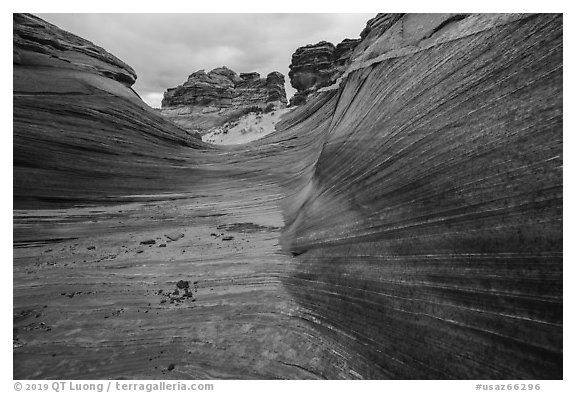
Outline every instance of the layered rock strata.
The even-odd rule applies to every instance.
[[[336,46],[328,42],[324,41],[298,48],[292,56],[289,74],[291,85],[297,90],[295,94],[290,100],[290,105],[300,105],[306,102],[307,96],[321,88],[328,86],[334,83],[336,79],[344,73],[350,63],[352,55],[357,47],[361,43],[362,39],[345,39]]]
[[[306,102],[308,96],[320,89],[332,85],[346,71],[354,59],[364,55],[375,56],[387,51],[389,49],[372,47],[370,53],[365,53],[368,48],[392,26],[401,30],[404,22],[400,19],[405,15],[400,13],[382,13],[369,20],[360,35],[360,39],[345,39],[335,47],[331,43],[324,41],[298,48],[293,55],[289,74],[291,84],[297,91],[290,101],[291,105],[300,105]],[[436,14],[437,19],[443,21],[436,27],[440,29],[451,22],[465,18],[466,14]],[[422,38],[417,32],[411,32],[404,37],[394,37],[404,47],[408,44],[407,40],[411,40],[414,45]],[[422,25],[422,31],[427,31],[426,27]],[[393,42],[386,40],[389,44]]]
[[[13,63],[21,67],[34,66],[87,72],[117,81],[128,87],[134,84],[136,77],[134,70],[129,66],[103,49],[80,37],[60,29],[53,25],[31,14],[13,14]]]
[[[562,378],[562,198],[562,15],[445,15],[404,15],[380,34],[367,33],[365,51],[353,54],[352,62],[337,84],[321,91],[289,116],[306,130],[324,128],[322,147],[317,156],[310,155],[308,178],[297,193],[287,199],[283,244],[298,260],[297,272],[285,282],[305,310],[304,314],[343,353],[354,353],[348,364],[367,378],[544,378]],[[313,124],[299,122],[298,118],[317,119]]]
[[[307,94],[311,91],[328,85],[335,73],[334,64],[334,56],[335,48],[333,44],[324,41],[298,48],[292,56],[289,75],[291,84],[297,91],[290,101],[291,105],[299,105],[305,102]]]
[[[361,48],[356,53],[364,51],[375,37],[378,37],[401,18],[403,14],[379,14],[374,18],[369,20],[361,33],[359,39],[345,39],[335,47],[331,43],[324,41],[298,48],[292,56],[289,75],[291,84],[297,91],[290,101],[290,105],[300,105],[306,102],[307,96],[321,88],[333,84],[338,77],[342,75],[350,63],[356,48]]]
[[[14,174],[15,181],[14,252],[14,379],[174,378],[479,379],[563,379],[563,137],[563,15],[483,14],[404,15],[378,34],[365,35],[366,49],[356,54],[334,84],[318,90],[277,124],[280,130],[248,145],[223,149],[187,142],[174,126],[145,111],[145,106],[92,86],[80,95],[14,93]],[[36,91],[52,91],[55,67],[46,75],[41,66],[29,66],[27,75],[15,65],[15,86],[37,74]],[[190,281],[190,292],[175,294],[179,281]],[[175,232],[185,235],[170,243],[166,235]],[[76,80],[64,72],[67,87]],[[159,244],[141,244],[152,238]]]
[[[345,67],[349,63],[351,55],[354,50],[358,45],[362,39],[345,39],[336,46],[333,55],[333,61],[336,67]]]
[[[156,177],[162,170],[181,171],[170,167],[179,160],[169,152],[182,148],[205,146],[198,137],[187,132],[158,115],[140,99],[130,87],[137,78],[133,69],[100,47],[29,14],[13,14],[13,33],[14,64],[13,71],[14,205],[41,206],[54,202],[87,201],[102,201],[135,188],[162,189],[167,185],[162,176]]]
[[[278,108],[286,107],[286,97],[284,85],[284,76],[278,72],[273,72],[261,79],[259,74],[254,72],[237,74],[226,67],[219,67],[207,73],[203,69],[190,75],[185,83],[177,87],[168,89],[164,94],[161,113],[179,125],[189,130],[207,131],[211,128],[222,125],[231,119],[235,119],[252,108],[264,109],[268,104]]]

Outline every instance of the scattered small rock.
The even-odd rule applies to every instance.
[[[195,302],[194,295],[190,289],[190,282],[185,280],[181,280],[176,283],[176,289],[172,291],[157,290],[156,294],[165,298],[160,301],[161,304],[168,302],[177,306],[181,305],[181,303],[188,299]]]
[[[120,314],[124,312],[124,308],[121,308],[121,309],[114,311],[108,315],[105,315],[104,318],[116,317],[120,315]]]
[[[86,248],[89,250],[94,250],[97,248],[94,246],[90,246]]]
[[[142,245],[152,245],[156,243],[157,242],[153,239],[150,239],[142,241],[139,243]]]
[[[185,289],[189,288],[189,281],[181,280],[176,284],[177,288],[181,289]]]
[[[175,232],[165,235],[166,237],[172,241],[176,241],[184,237],[184,234],[180,232]]]
[[[16,349],[21,347],[25,345],[19,337],[15,337],[14,339],[13,337],[13,349]]]
[[[223,238],[222,236],[222,241],[229,241],[234,239],[234,237],[232,236],[224,236]]]
[[[53,329],[47,325],[43,322],[37,323],[34,322],[27,325],[22,328],[23,330],[30,331],[39,330],[50,331]]]
[[[168,370],[169,371],[170,371],[174,370],[175,366],[174,362],[173,364],[172,362],[170,365],[169,363]]]
[[[165,245],[167,244],[163,243],[158,246],[161,248],[163,248],[167,246]]]

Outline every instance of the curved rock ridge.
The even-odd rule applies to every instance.
[[[375,34],[375,23],[352,55],[351,64],[338,83],[308,97],[308,103],[290,114],[281,133],[287,139],[303,113],[323,139],[321,147],[303,157],[302,176],[288,187],[292,194],[283,202],[286,226],[282,238],[283,249],[291,253],[297,262],[296,272],[285,283],[303,308],[302,312],[345,356],[348,366],[366,378],[562,379],[563,350],[562,251],[562,15],[485,15],[404,15]]]
[[[55,67],[61,69],[76,69],[98,74],[117,81],[128,87],[132,86],[136,80],[136,74],[132,68],[100,47],[87,40],[65,31],[31,14],[13,14],[13,29],[14,63],[23,66]]]
[[[164,170],[179,171],[168,168],[178,162],[176,150],[185,147],[203,148],[205,144],[195,134],[187,132],[164,119],[144,103],[130,87],[137,77],[132,68],[104,50],[85,40],[29,14],[14,14],[13,46],[15,57],[13,69],[14,204],[16,208],[21,206],[36,207],[71,202],[104,201],[120,194],[132,194],[138,189],[163,189],[167,184],[163,176],[156,177]]]
[[[293,55],[289,73],[291,84],[297,91],[290,101],[290,105],[300,105],[306,102],[308,96],[320,89],[333,86],[349,68],[352,62],[358,63],[360,58],[365,61],[386,53],[395,45],[405,49],[409,48],[412,44],[416,45],[425,38],[425,34],[437,33],[431,30],[430,25],[439,30],[452,23],[466,18],[467,14],[413,14],[406,17],[400,13],[381,13],[368,21],[360,35],[360,39],[345,39],[335,47],[331,44],[324,41],[298,48]],[[377,40],[387,46],[381,48],[374,42]],[[404,36],[404,26],[406,22],[409,30]]]
[[[257,72],[235,74],[237,73],[224,66],[215,69],[207,73],[203,69],[190,75],[182,85],[167,90],[164,94],[161,113],[179,125],[189,130],[198,130],[203,132],[237,118],[251,108],[258,108],[262,109],[271,104],[277,108],[284,108],[287,102],[284,86],[284,76],[278,72],[272,72],[262,79]]]
[[[379,13],[373,18],[366,22],[366,26],[360,34],[361,40],[371,37],[376,37],[380,36],[394,24],[405,15],[401,13]]]
[[[87,72],[14,66],[14,86],[35,85],[14,92],[14,379],[246,379],[563,379],[563,89],[563,16],[559,14],[406,14],[378,34],[369,32],[351,53],[346,69],[333,84],[316,91],[278,122],[279,131],[238,147],[213,147],[185,137],[184,131],[145,108],[121,83]],[[77,83],[81,74],[89,83]],[[253,74],[239,79],[257,80]]]

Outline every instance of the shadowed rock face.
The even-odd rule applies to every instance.
[[[128,194],[146,189],[150,192],[181,187],[165,177],[164,172],[183,173],[188,171],[177,166],[181,161],[177,153],[178,149],[205,146],[199,139],[161,117],[145,104],[129,86],[135,81],[136,75],[131,68],[102,49],[85,40],[66,32],[31,15],[14,14],[14,52],[18,57],[14,64],[13,76],[14,84],[13,112],[14,134],[14,203],[16,208],[23,206],[35,208],[61,202],[70,203],[103,202],[115,195]]]
[[[280,108],[285,106],[287,101],[284,86],[284,76],[278,72],[272,72],[265,78],[260,78],[259,73],[243,73],[239,75],[226,67],[219,67],[207,73],[203,69],[191,74],[186,82],[178,87],[169,89],[165,92],[162,102],[162,114],[176,123],[189,130],[197,130],[204,131],[223,124],[230,119],[236,117],[250,108],[264,108],[267,104],[271,103]]]
[[[473,15],[445,24],[450,16],[406,15],[373,40],[367,51],[385,48],[371,62],[366,55],[359,57],[328,102],[334,107],[319,156],[312,158],[313,172],[301,191],[289,199],[283,245],[297,256],[298,270],[286,283],[319,330],[343,347],[355,370],[365,370],[365,378],[562,378],[562,17],[557,15]]]
[[[333,84],[320,89],[279,123],[280,132],[237,148],[207,147],[156,115],[122,84],[93,73],[14,65],[14,124],[14,378],[237,378],[562,379],[562,319],[562,15],[406,15],[391,22],[374,23],[350,55],[349,63]],[[190,282],[188,288],[175,293],[181,280]]]
[[[292,56],[289,75],[291,84],[297,91],[291,101],[291,105],[300,105],[306,102],[306,97],[308,93],[321,87],[331,84],[331,80],[335,73],[334,66],[334,54],[335,48],[333,44],[324,41],[298,48]]]
[[[321,88],[333,84],[336,79],[341,76],[351,62],[351,58],[356,54],[363,51],[371,44],[373,40],[381,36],[384,32],[401,18],[403,14],[379,14],[374,18],[368,21],[366,26],[360,34],[361,39],[345,39],[335,47],[331,43],[324,41],[298,48],[292,56],[289,75],[291,84],[297,91],[290,101],[290,105],[301,105],[306,102],[307,96]],[[359,50],[355,51],[359,46]]]
[[[334,52],[333,56],[334,58],[334,62],[337,67],[343,67],[349,64],[350,57],[352,53],[357,46],[361,41],[361,39],[345,39],[336,46]]]
[[[136,74],[132,68],[101,48],[84,39],[63,30],[31,14],[13,14],[14,65],[27,66],[55,67],[61,69],[86,71],[115,80],[129,87],[136,81]]]

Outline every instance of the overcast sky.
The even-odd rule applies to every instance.
[[[345,38],[357,38],[368,20],[376,14],[35,14],[51,23],[91,41],[107,50],[134,68],[139,78],[133,87],[147,103],[159,108],[163,93],[166,89],[183,83],[191,73],[201,69],[209,71],[224,64],[238,73],[256,71],[264,78],[269,72],[278,71],[285,75],[288,98],[294,91],[289,82],[288,73],[292,54],[298,47],[324,40],[337,44]]]

